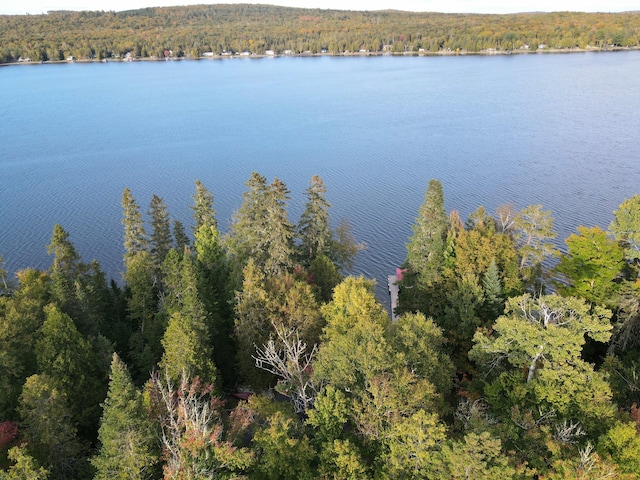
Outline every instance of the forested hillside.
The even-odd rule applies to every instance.
[[[134,57],[163,57],[166,53],[174,57],[186,56],[197,58],[207,51],[217,55],[223,52],[250,52],[261,55],[269,49],[277,54],[289,51],[294,54],[303,52],[341,54],[349,52],[453,52],[457,51],[476,52],[487,49],[536,51],[540,49],[635,47],[640,44],[640,13],[579,13],[571,12],[494,15],[421,13],[393,11],[364,12],[293,8],[259,5],[199,5],[186,7],[151,8],[121,12],[81,12],[57,11],[42,15],[0,16],[0,63],[14,62],[21,58],[33,61],[58,61],[73,57],[77,59],[93,59],[122,58],[128,53]]]
[[[154,195],[145,214],[128,188],[122,193],[124,264],[123,283],[107,280],[97,261],[85,262],[75,250],[70,232],[56,224],[48,249],[53,261],[48,271],[25,269],[12,278],[0,268],[0,479],[160,479],[243,478],[251,479],[374,478],[431,479],[590,478],[633,479],[640,475],[640,195],[623,202],[613,214],[609,230],[582,226],[566,240],[566,254],[557,251],[552,213],[537,204],[520,209],[504,204],[492,215],[480,207],[463,222],[457,212],[445,213],[443,186],[434,179],[429,184],[407,245],[396,321],[374,297],[372,280],[342,276],[360,249],[346,222],[333,227],[323,179],[313,176],[305,193],[306,207],[296,224],[286,214],[290,193],[283,182],[252,173],[229,232],[219,233],[212,192],[196,180],[191,229],[172,219],[162,198]]]

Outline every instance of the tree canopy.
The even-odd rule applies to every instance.
[[[640,40],[640,16],[637,12],[617,13],[588,13],[576,12],[528,13],[501,15],[477,14],[413,13],[393,10],[373,11],[352,11],[292,8],[264,5],[228,4],[154,8],[124,11],[53,11],[40,15],[0,16],[0,62],[15,62],[20,58],[35,61],[63,61],[70,57],[77,59],[100,59],[132,57],[186,57],[199,58],[205,51],[217,55],[236,52],[315,53],[345,54],[351,52],[420,53],[477,52],[490,49],[501,51],[534,51],[549,49],[637,47]]]
[[[122,282],[107,281],[97,261],[85,263],[73,245],[71,233],[56,224],[48,250],[52,256],[50,269],[20,271],[14,279],[1,270],[0,305],[0,479],[200,479],[324,479],[329,478],[486,479],[635,478],[640,474],[640,293],[634,243],[640,227],[635,220],[637,194],[621,204],[607,233],[598,227],[581,227],[566,239],[566,252],[557,251],[552,214],[541,206],[499,206],[494,216],[480,206],[463,221],[458,212],[445,213],[443,186],[435,179],[429,183],[408,244],[398,307],[393,318],[374,293],[375,280],[349,274],[348,266],[360,248],[344,222],[334,229],[323,179],[315,175],[301,196],[307,200],[298,224],[289,222],[289,201],[294,195],[281,179],[271,181],[254,171],[228,233],[219,232],[211,191],[197,181],[193,204],[193,239],[180,224],[171,235],[169,207],[155,194],[145,219],[129,189],[122,197],[124,249]]]

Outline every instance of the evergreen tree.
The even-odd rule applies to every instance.
[[[264,345],[268,340],[271,328],[268,316],[268,309],[267,304],[268,294],[266,290],[264,273],[256,267],[253,259],[249,259],[243,273],[242,289],[236,293],[235,304],[234,338],[237,345],[237,360],[240,377],[245,381],[256,387],[266,386],[272,378],[256,368],[252,356],[255,352],[255,346]]]
[[[214,208],[214,198],[212,193],[208,190],[200,180],[195,180],[196,192],[193,196],[194,204],[191,208],[193,212],[195,223],[193,230],[195,234],[204,226],[217,228],[216,214]]]
[[[462,441],[454,441],[444,447],[442,453],[444,464],[440,476],[432,477],[443,480],[458,479],[497,480],[518,478],[509,458],[501,452],[501,440],[492,437],[488,432],[484,432],[479,435],[472,433],[467,434]]]
[[[41,465],[50,471],[50,480],[64,480],[72,478],[84,478],[87,472],[87,463],[84,455],[86,450],[79,441],[76,435],[76,429],[73,421],[76,417],[69,405],[66,395],[56,386],[57,382],[45,374],[28,377],[24,385],[18,409],[22,420],[24,437],[28,445],[28,453]]]
[[[48,252],[54,256],[50,270],[52,298],[60,308],[71,317],[82,334],[88,337],[95,338],[100,334],[105,325],[107,318],[111,316],[112,300],[105,276],[96,260],[88,264],[81,262],[81,258],[70,240],[69,235],[59,224],[55,225],[51,242],[48,246]]]
[[[169,213],[166,205],[162,199],[154,194],[151,201],[149,211],[148,211],[151,222],[152,231],[150,237],[150,247],[149,251],[153,262],[156,267],[158,273],[166,255],[172,247],[172,238],[171,234]]]
[[[48,253],[54,255],[51,271],[52,276],[64,276],[68,282],[72,282],[82,270],[82,266],[80,263],[80,257],[69,238],[69,234],[65,231],[61,225],[57,224],[54,227],[51,243],[47,247]]]
[[[213,201],[213,196],[200,181],[196,181],[196,192],[193,206],[196,229],[194,235],[194,245],[197,268],[198,292],[207,313],[207,328],[209,332],[210,344],[213,348],[214,364],[219,368],[224,383],[233,383],[235,375],[235,347],[233,339],[232,295],[230,287],[230,268],[217,226]]]
[[[305,266],[309,266],[319,256],[328,254],[331,246],[332,238],[332,234],[329,222],[329,212],[330,204],[325,198],[326,188],[320,176],[314,175],[311,180],[310,185],[306,190],[305,195],[307,199],[306,205],[296,229],[296,237],[299,243],[297,248],[301,262]]]
[[[143,219],[138,206],[129,189],[125,188],[122,198],[125,252],[124,257],[125,272],[123,276],[126,283],[126,298],[128,319],[132,328],[133,332],[129,339],[130,357],[133,361],[132,369],[138,381],[144,381],[156,366],[162,351],[160,341],[166,325],[162,317],[156,316],[158,301],[158,268],[154,258],[149,250],[149,240],[145,231]]]
[[[125,266],[127,266],[128,260],[133,257],[139,252],[147,250],[149,242],[144,227],[144,222],[138,205],[129,189],[125,187],[122,199],[124,234],[125,262]]]
[[[239,209],[233,216],[233,222],[225,241],[230,257],[234,273],[235,284],[239,287],[242,282],[242,271],[249,258],[253,258],[256,265],[263,265],[265,257],[267,232],[270,227],[267,222],[266,208],[269,191],[266,182],[266,178],[254,171],[250,178],[245,184],[247,189],[242,196],[242,203]]]
[[[136,380],[142,382],[146,380],[150,372],[155,368],[162,352],[160,341],[166,327],[163,317],[157,315],[158,293],[156,286],[153,263],[148,251],[140,251],[128,258],[125,276],[126,286],[126,304],[128,320],[133,332],[129,338],[130,357],[133,361],[133,370]]]
[[[289,271],[293,264],[293,228],[287,219],[286,204],[289,192],[284,183],[276,178],[268,187],[264,177],[254,172],[246,184],[248,189],[243,195],[242,205],[236,214],[226,241],[233,269],[233,278],[236,286],[241,283],[241,272],[249,258],[253,258],[256,266],[262,270],[268,277]]]
[[[102,376],[98,359],[95,354],[90,343],[80,334],[70,317],[53,305],[45,306],[46,318],[40,330],[39,338],[36,344],[36,354],[39,371],[52,381],[54,386],[66,397],[80,431],[81,436],[88,439],[92,439],[97,429],[97,422],[99,414],[99,403],[104,397],[104,391],[101,385]]]
[[[454,366],[447,353],[448,343],[444,336],[442,331],[431,318],[427,318],[421,313],[409,313],[403,315],[390,325],[390,331],[389,335],[391,344],[401,358],[401,362],[405,364],[408,369],[419,377],[429,380],[434,386],[437,392],[443,396],[447,395],[451,389],[455,372]]]
[[[38,464],[33,457],[28,454],[27,449],[25,445],[21,445],[10,449],[8,453],[8,459],[15,463],[5,472],[0,469],[0,480],[47,480],[49,477],[49,472]]]
[[[190,246],[190,241],[185,231],[184,225],[178,220],[174,220],[173,225],[173,235],[176,247],[179,252],[183,252],[187,248]]]
[[[289,191],[284,183],[276,178],[269,187],[269,191],[266,200],[266,223],[268,227],[266,230],[265,246],[266,248],[263,266],[265,272],[268,277],[281,275],[289,271],[293,265],[293,226],[288,222],[286,207],[286,203],[289,199]]]
[[[316,478],[313,471],[312,466],[315,454],[296,417],[285,415],[278,411],[269,417],[267,425],[256,432],[253,440],[256,450],[260,452],[256,467],[255,478],[266,480],[310,480]]]
[[[362,454],[357,446],[355,435],[350,428],[345,428],[350,420],[351,412],[351,401],[341,389],[337,389],[328,384],[317,397],[314,403],[314,408],[308,411],[307,424],[313,427],[313,437],[319,460],[318,471],[321,478],[339,478],[352,479],[367,478],[368,470]]]
[[[407,255],[406,262],[407,266],[417,273],[420,283],[425,284],[436,281],[439,277],[444,261],[445,240],[447,233],[447,218],[444,205],[444,197],[441,183],[434,179],[429,182],[423,203],[419,209],[416,221],[412,228],[414,232],[407,245]]]
[[[195,262],[191,256],[185,254],[179,264],[179,271],[167,273],[168,286],[167,299],[165,307],[169,316],[169,322],[162,341],[164,352],[159,365],[171,381],[176,382],[180,381],[182,374],[186,373],[191,378],[198,377],[207,383],[214,383],[216,379],[216,370],[211,358],[212,356],[206,319],[206,312],[198,294]]]
[[[51,279],[45,272],[29,269],[17,273],[18,287],[11,296],[0,296],[0,373],[0,419],[12,419],[16,418],[15,410],[23,383],[28,376],[38,372],[35,348],[34,332],[38,332],[45,319],[44,306],[51,301]]]
[[[98,454],[92,458],[91,462],[98,472],[93,478],[97,480],[126,479],[144,479],[149,478],[149,470],[158,459],[153,451],[153,438],[151,426],[147,419],[140,392],[134,386],[126,366],[114,352],[111,367],[109,390],[103,405],[103,413],[98,436],[100,447]]]
[[[325,255],[318,255],[311,263],[309,267],[309,273],[314,286],[317,288],[318,292],[317,296],[319,301],[325,303],[330,301],[332,297],[334,288],[342,281],[342,276],[333,262]]]
[[[384,463],[381,469],[391,478],[406,478],[410,479],[437,478],[436,473],[441,463],[440,454],[441,446],[445,439],[445,427],[439,420],[438,415],[421,410],[408,417],[402,418],[392,424],[386,440],[388,451],[384,456]],[[480,477],[465,477],[469,478],[482,478]]]
[[[82,315],[81,308],[76,297],[79,284],[80,276],[86,272],[86,266],[80,262],[81,258],[69,238],[69,234],[59,224],[55,224],[51,241],[47,248],[48,253],[54,255],[53,261],[50,270],[50,274],[52,281],[52,292],[57,303],[63,310],[73,317],[76,321],[81,320]]]
[[[482,310],[483,312],[483,320],[492,322],[500,316],[504,309],[504,300],[499,270],[496,264],[495,260],[493,260],[485,272],[482,279],[482,285],[484,302]]]

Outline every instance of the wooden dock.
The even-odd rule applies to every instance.
[[[398,275],[388,275],[388,288],[390,297],[391,307],[391,317],[392,321],[396,320],[395,310],[397,306],[398,296],[399,292],[398,279]]]

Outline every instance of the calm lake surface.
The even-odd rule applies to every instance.
[[[335,224],[343,217],[351,221],[356,238],[369,246],[358,258],[353,271],[378,280],[378,296],[386,300],[386,277],[405,257],[405,243],[431,177],[443,182],[447,210],[459,210],[463,218],[482,204],[491,213],[498,204],[513,202],[518,208],[538,203],[553,211],[561,243],[579,225],[608,227],[617,206],[640,189],[640,52],[522,55],[483,57],[448,57],[280,58],[26,66],[0,68],[0,252],[11,272],[27,267],[49,268],[51,260],[46,251],[55,222],[63,226],[86,261],[96,258],[109,275],[119,280],[122,264],[121,194],[128,186],[145,212],[153,193],[164,198],[173,216],[190,227],[194,181],[199,178],[214,193],[218,220],[224,232],[239,205],[245,182],[255,169],[270,180],[279,177],[291,189],[290,220],[296,223],[304,205],[303,192],[314,173],[324,178]]]

